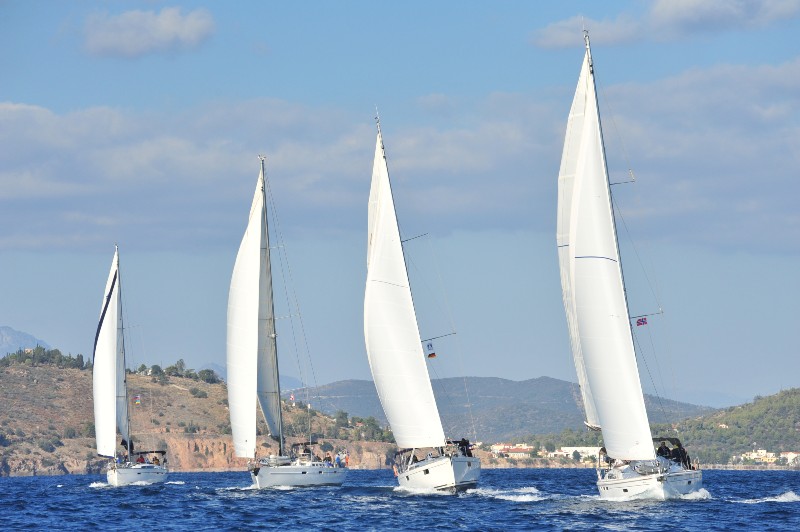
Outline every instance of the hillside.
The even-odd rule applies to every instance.
[[[738,454],[758,448],[766,449],[772,452],[787,451],[800,451],[800,388],[793,388],[771,396],[755,398],[754,402],[724,409],[696,419],[688,419],[672,425],[662,425],[654,427],[654,433],[660,432],[665,434],[673,428],[694,453],[706,462],[726,463],[732,454]]]
[[[0,411],[0,476],[75,473],[100,473],[107,461],[96,456],[94,434],[92,395],[92,375],[90,370],[20,363],[0,367],[0,400],[4,406]],[[168,448],[170,467],[176,470],[244,470],[246,461],[233,456],[227,405],[227,392],[223,383],[212,384],[183,377],[170,377],[168,383],[146,375],[128,374],[130,397],[139,396],[141,405],[130,404],[131,425],[137,447]],[[354,467],[382,467],[394,446],[390,443],[341,440],[327,438],[320,440],[338,448],[347,448]],[[323,435],[337,432],[335,420],[298,405],[286,405],[285,416],[289,442],[299,439],[294,435],[310,423],[312,432]],[[269,447],[265,440],[260,451],[265,455]]]
[[[453,437],[473,436],[473,421],[477,440],[494,442],[518,439],[531,434],[559,433],[565,429],[582,430],[583,416],[578,386],[572,383],[547,377],[518,381],[488,377],[433,379],[432,384],[446,432]],[[375,418],[385,425],[386,421],[373,382],[364,380],[346,380],[322,386],[311,392],[313,406],[329,415],[341,409],[351,415]],[[645,402],[652,423],[673,422],[710,413],[715,409],[645,395]]]

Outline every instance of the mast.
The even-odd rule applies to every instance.
[[[369,364],[382,407],[395,436],[398,446],[407,448],[441,447],[446,440],[431,384],[418,326],[399,229],[379,120],[376,115],[377,135],[368,208],[367,274],[364,305],[364,334]]]
[[[609,202],[614,239],[617,255],[619,258],[619,269],[625,303],[626,314],[628,318],[628,325],[632,332],[630,321],[630,314],[622,264],[621,253],[619,247],[618,236],[615,217],[609,178],[603,132],[602,122],[594,72],[593,61],[591,53],[589,35],[588,30],[584,30],[584,37],[590,70],[590,75],[593,87],[595,106],[597,110],[598,131],[605,176],[605,180]]]
[[[609,455],[622,460],[644,460],[655,458],[637,365],[626,292],[620,260],[619,248],[593,64],[588,33],[584,33],[586,49],[582,68],[569,116],[559,177],[559,201],[557,237],[563,296],[573,355],[586,409],[587,425],[600,428]]]
[[[265,285],[268,308],[268,315],[264,318],[258,317],[268,337],[267,348],[270,352],[270,358],[274,363],[271,368],[273,381],[275,385],[275,400],[277,404],[276,414],[278,431],[279,455],[284,455],[284,444],[280,388],[277,349],[277,338],[275,322],[273,287],[271,268],[271,259],[269,241],[269,230],[267,210],[265,155],[259,155],[261,166],[261,174],[263,178],[260,185],[263,203],[264,207],[262,211],[263,233],[261,253],[263,258],[264,271],[262,281]],[[262,408],[262,414],[266,415]]]
[[[132,461],[131,449],[132,445],[130,435],[130,413],[128,408],[128,397],[125,350],[124,339],[124,320],[122,310],[122,290],[121,275],[119,261],[118,247],[115,243],[115,254],[117,257],[117,273],[119,310],[118,333],[120,339],[122,382],[122,395],[117,389],[117,394],[118,408],[121,401],[125,406],[125,418],[126,420],[125,427],[120,427],[124,432],[123,434],[127,447],[128,460]]]

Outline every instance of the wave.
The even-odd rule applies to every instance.
[[[792,491],[788,491],[780,495],[771,497],[767,497],[755,499],[744,499],[733,501],[736,502],[746,504],[756,504],[768,502],[777,502],[781,503],[790,502],[800,502],[800,497],[796,493]]]
[[[546,499],[536,487],[526,487],[514,489],[500,489],[478,488],[467,490],[467,493],[490,498],[510,501],[515,502],[532,502],[544,500]]]
[[[444,495],[448,496],[454,494],[450,491],[437,490],[433,488],[417,488],[401,486],[395,486],[392,491],[398,492],[402,492],[413,495]]]
[[[685,500],[707,500],[713,498],[711,494],[704,488],[680,496],[680,499]]]
[[[164,483],[166,484],[179,485],[183,485],[186,483],[183,481],[168,481]]]
[[[93,482],[88,486],[91,488],[105,488],[110,487],[110,484],[109,484],[105,482]]]

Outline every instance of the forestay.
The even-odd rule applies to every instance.
[[[281,419],[275,329],[267,220],[266,216],[264,164],[263,160],[250,211],[248,224],[241,242],[234,267],[229,292],[227,323],[227,368],[229,408],[235,452],[238,457],[255,457],[257,411],[256,404],[257,397],[271,434],[279,438]]]
[[[444,446],[445,439],[422,348],[398,226],[380,130],[377,137],[369,201],[368,230],[367,277],[364,308],[364,332],[369,363],[380,400],[398,446],[402,448]]]
[[[96,334],[93,357],[93,396],[97,453],[102,456],[114,457],[116,452],[116,436],[118,428],[124,439],[129,440],[126,381],[125,380],[125,361],[121,309],[121,294],[118,249],[114,255],[101,306],[100,316]]]
[[[601,427],[605,446],[610,456],[624,460],[653,459],[654,455],[633,346],[618,250],[591,56],[587,38],[587,48],[568,123],[559,178],[557,235],[563,298],[575,364],[582,392],[588,425]]]

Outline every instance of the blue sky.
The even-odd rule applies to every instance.
[[[800,259],[800,184],[800,58],[795,41],[800,25],[800,1],[690,0],[595,2],[67,2],[0,0],[0,324],[28,332],[67,352],[90,354],[101,296],[116,241],[120,247],[131,362],[170,363],[183,357],[191,368],[224,361],[227,289],[258,171],[257,153],[265,153],[317,383],[369,377],[362,328],[367,202],[375,133],[373,115],[379,106],[401,226],[405,236],[430,235],[407,246],[423,338],[456,329],[459,334],[437,345],[434,375],[496,376],[520,380],[544,375],[575,381],[561,299],[555,240],[556,184],[565,124],[583,53],[582,26],[591,32],[612,179],[622,181],[631,167],[638,182],[613,187],[627,230],[620,238],[633,315],[665,310],[638,334],[645,349],[640,365],[645,389],[673,398],[721,406],[800,385],[800,365],[794,333]],[[298,374],[289,355],[284,373]]]

